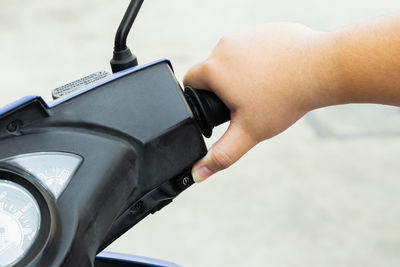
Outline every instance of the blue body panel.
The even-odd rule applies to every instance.
[[[46,108],[50,109],[69,100],[87,92],[93,90],[102,85],[119,78],[132,73],[148,67],[157,64],[164,62],[168,64],[172,70],[173,69],[170,61],[166,59],[161,59],[152,62],[134,67],[114,74],[106,77],[98,81],[88,85],[69,94],[49,103],[47,103],[43,100],[41,96],[35,95],[27,96],[20,99],[1,108],[0,109],[0,117],[9,113],[21,106],[30,102],[35,99],[39,100]]]
[[[165,261],[143,257],[111,252],[102,252],[96,257],[99,259],[104,259],[112,261],[116,263],[121,263],[132,264],[141,265],[149,267],[182,267],[178,265],[177,264]]]

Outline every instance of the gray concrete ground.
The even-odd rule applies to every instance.
[[[177,198],[175,202],[156,214],[147,218],[110,246],[107,250],[131,253],[174,261],[184,266],[199,267],[210,266],[274,266],[278,267],[303,266],[345,267],[400,266],[400,168],[398,154],[400,150],[400,112],[398,108],[373,105],[351,105],[314,111],[284,133],[259,145],[234,166],[201,185],[194,186]],[[26,94],[40,94],[49,98],[52,88],[100,69],[108,69],[114,31],[128,1],[88,0],[84,1],[14,0],[0,2],[0,68],[2,89],[0,101],[1,106]],[[297,21],[322,30],[330,30],[400,10],[399,0],[364,1],[360,0],[310,0],[296,1],[292,0],[270,1],[153,0],[145,2],[129,41],[142,63],[165,56],[171,59],[180,80],[188,67],[206,56],[222,34],[247,28],[255,24],[272,21]],[[221,126],[208,144],[216,140],[226,128]]]

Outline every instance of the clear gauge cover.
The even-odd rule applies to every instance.
[[[35,241],[40,228],[41,220],[41,213],[37,202],[30,192],[19,184],[6,180],[0,180],[0,267],[11,266],[21,260],[31,247]]]
[[[56,199],[60,196],[66,187],[80,165],[82,161],[81,157],[75,154],[59,152],[38,152],[40,153],[35,153],[19,155],[5,160],[4,161],[14,166],[22,169],[32,174]]]

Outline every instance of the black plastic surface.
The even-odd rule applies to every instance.
[[[2,169],[11,169],[42,194],[45,201],[41,208],[48,209],[51,219],[49,230],[43,232],[38,240],[46,240],[43,244],[34,245],[38,253],[34,255],[29,254],[18,266],[93,266],[95,257],[99,249],[110,243],[146,216],[160,209],[193,183],[187,175],[192,165],[206,153],[206,148],[200,131],[181,89],[168,64],[162,62],[132,73],[102,85],[97,88],[73,98],[51,109],[47,109],[40,100],[36,99],[8,113],[0,118],[0,160],[22,154],[38,152],[65,152],[81,155],[83,162],[64,191],[58,199],[53,199],[35,179],[24,171],[2,163]]]

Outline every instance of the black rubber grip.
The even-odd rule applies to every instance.
[[[230,120],[230,111],[228,107],[212,92],[204,90],[198,90],[188,86],[185,89],[186,98],[202,131],[203,135],[206,137],[211,137],[213,128]]]

